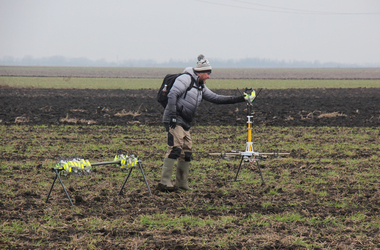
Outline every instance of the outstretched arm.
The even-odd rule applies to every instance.
[[[207,101],[217,104],[232,104],[240,102],[244,102],[244,96],[234,96],[220,95],[215,93],[209,89],[205,86],[203,90],[203,99],[205,99]]]

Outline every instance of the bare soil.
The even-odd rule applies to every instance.
[[[39,249],[64,248],[69,244],[76,244],[81,250],[90,244],[89,235],[97,239],[92,248],[103,249],[251,249],[259,245],[261,249],[306,249],[304,243],[329,249],[380,249],[379,229],[368,226],[365,233],[367,237],[362,237],[361,223],[370,223],[372,218],[379,217],[378,187],[369,182],[357,189],[349,187],[356,182],[350,178],[354,170],[339,166],[339,175],[331,177],[331,184],[312,187],[327,192],[324,198],[317,197],[313,192],[295,187],[286,191],[275,185],[242,184],[242,189],[232,189],[227,194],[221,193],[220,188],[230,189],[231,184],[217,175],[217,171],[227,169],[234,173],[237,169],[229,163],[222,167],[205,166],[203,171],[207,172],[208,180],[197,180],[198,186],[191,192],[162,193],[154,190],[158,180],[151,176],[161,170],[156,166],[147,166],[146,172],[151,174],[148,178],[154,195],[150,197],[144,185],[138,192],[127,192],[120,196],[115,192],[121,185],[116,181],[99,185],[99,179],[87,187],[95,192],[85,198],[74,185],[66,185],[79,212],[61,213],[59,208],[68,207],[68,201],[60,185],[56,183],[53,205],[42,205],[46,197],[33,189],[38,187],[38,180],[28,175],[31,170],[37,177],[52,180],[52,172],[48,178],[40,163],[30,170],[26,170],[15,164],[11,172],[3,170],[4,181],[12,183],[10,187],[16,195],[10,199],[0,194],[0,214],[3,225],[20,222],[29,222],[40,225],[49,235],[28,233],[12,238],[13,232],[2,231],[3,240],[9,236],[8,241],[0,242],[0,249]],[[116,90],[10,88],[2,86],[0,90],[0,125],[25,124],[29,125],[78,124],[82,133],[97,133],[91,129],[91,125],[139,125],[161,126],[163,108],[155,100],[156,90]],[[293,89],[277,90],[263,89],[255,101],[252,108],[254,126],[375,127],[380,126],[380,88],[359,88],[355,89]],[[230,105],[215,105],[204,101],[199,108],[194,124],[193,134],[200,130],[202,125],[224,125],[241,126],[246,123],[247,107],[245,103]],[[151,230],[148,225],[135,224],[134,220],[142,215],[151,216],[163,211],[176,218],[189,215],[189,210],[194,211],[190,216],[203,219],[235,216],[235,220],[217,228],[210,225],[199,227],[185,222],[182,229]],[[279,175],[283,169],[287,169],[293,179],[299,179],[299,185],[304,185],[303,176],[317,176],[330,171],[331,166],[327,165],[322,169],[315,168],[310,164],[300,166],[295,163],[285,163],[278,167],[262,166]],[[297,213],[307,220],[292,222],[274,222],[270,225],[249,226],[249,216],[254,213],[284,216]],[[122,227],[110,230],[100,225],[95,233],[87,229],[85,224],[96,219],[107,223],[122,219],[129,224],[129,228]],[[364,221],[348,220],[345,227],[335,226],[331,219],[358,214],[366,214]],[[46,212],[58,207],[59,225],[52,229],[43,217]],[[328,201],[348,200],[356,206],[337,207],[320,205]],[[10,162],[23,157],[19,152],[3,152],[0,160]],[[356,159],[367,159],[378,152],[368,151],[356,151]],[[325,76],[325,78],[367,78],[357,73],[356,75],[334,76]],[[214,238],[229,240],[221,245],[210,245]],[[123,134],[120,128],[108,128],[107,133]],[[220,94],[237,94],[235,90],[214,90]],[[305,159],[304,152],[293,152],[293,158]],[[69,71],[61,76],[89,76]],[[133,143],[144,145],[148,136],[142,137]],[[298,78],[314,78],[311,70]],[[225,210],[210,210],[208,205],[225,207]],[[96,72],[91,77],[101,77],[110,73]],[[109,170],[101,170],[98,175],[113,175]],[[347,156],[338,154],[328,156],[334,159],[340,159]],[[162,155],[153,154],[153,160],[161,161]],[[370,166],[360,165],[362,171],[369,171]],[[25,76],[46,74],[33,71]],[[262,201],[270,202],[272,206],[264,207]],[[40,247],[34,247],[39,240],[43,243]],[[24,133],[35,133],[32,127]],[[119,245],[120,239],[124,239],[125,245]],[[324,223],[311,222],[317,218]],[[19,73],[8,72],[8,75],[19,75]],[[298,236],[303,242],[293,241]],[[210,142],[200,139],[199,144]],[[80,235],[86,235],[86,240],[81,239]],[[375,137],[367,143],[376,142]],[[279,195],[269,196],[274,191]],[[231,137],[222,140],[236,140]],[[286,77],[283,70],[281,78]],[[266,73],[261,71],[263,79]],[[342,183],[349,183],[342,188]]]
[[[146,89],[142,90],[107,90],[85,89],[49,89],[0,87],[0,124],[81,124],[114,125],[142,124],[149,125],[161,125],[163,109],[155,99],[157,90]],[[379,108],[380,101],[380,88],[332,89],[287,89],[281,90],[263,89],[253,104],[252,111],[254,125],[283,126],[322,126],[367,127],[380,126],[380,112]],[[246,123],[247,107],[245,102],[231,105],[217,105],[203,101],[198,111],[193,125],[240,125]],[[237,95],[236,90],[215,90],[217,94]]]
[[[59,136],[53,135],[52,139],[46,140],[40,138],[38,132],[45,135],[52,125],[35,128],[31,126],[12,126],[7,132],[18,145],[14,151],[4,150],[1,154],[2,165],[0,172],[4,192],[0,192],[0,217],[2,229],[0,243],[1,249],[228,249],[379,249],[380,192],[377,166],[378,152],[371,144],[380,142],[377,138],[359,140],[363,145],[348,150],[344,145],[355,147],[348,136],[338,136],[343,131],[338,128],[327,130],[333,135],[325,137],[325,128],[283,128],[287,135],[286,143],[310,141],[314,145],[322,144],[331,146],[337,139],[345,149],[313,155],[309,151],[300,149],[292,153],[292,160],[280,159],[260,162],[266,185],[251,180],[261,180],[255,165],[245,164],[241,173],[251,173],[252,179],[246,177],[243,181],[231,182],[237,170],[237,161],[213,160],[211,164],[207,151],[197,152],[194,160],[201,163],[198,174],[191,173],[190,180],[194,191],[165,193],[155,190],[160,175],[163,152],[150,150],[148,141],[157,141],[151,134],[161,130],[147,125],[145,130],[132,130],[130,126],[105,127],[80,125],[61,130]],[[107,143],[107,138],[120,138],[120,133],[128,144],[126,148],[139,145],[138,155],[146,155],[142,159],[145,173],[153,193],[149,195],[140,173],[135,169],[121,196],[117,194],[127,173],[120,175],[120,170],[98,167],[93,175],[78,178],[71,176],[62,178],[74,204],[72,208],[62,188],[57,180],[49,201],[45,202],[54,174],[46,169],[45,159],[77,147],[74,143],[84,140],[93,145]],[[238,145],[235,127],[224,127],[225,134],[218,134],[220,145]],[[45,156],[37,152],[26,159],[25,155],[29,148],[38,145],[42,148],[51,148]],[[107,149],[99,151],[95,149],[89,153],[98,158],[105,158],[116,152]],[[253,132],[262,140],[273,140],[270,136],[271,127],[264,133],[255,127]],[[366,128],[354,128],[349,133],[364,134],[377,132]],[[198,145],[210,145],[210,139],[205,137],[196,139]],[[193,127],[193,135],[204,134],[207,128]],[[357,164],[348,166],[344,162],[346,158],[358,159]],[[57,149],[57,140],[62,141],[65,147]],[[165,218],[159,215],[166,215],[172,223],[167,226]],[[368,182],[361,181],[359,172],[363,174],[362,178],[371,178]],[[96,135],[95,141],[89,140],[87,135]],[[301,138],[304,133],[309,133],[309,138]],[[36,164],[24,167],[31,160]],[[328,158],[330,163],[321,163]],[[315,136],[310,138],[311,130]]]

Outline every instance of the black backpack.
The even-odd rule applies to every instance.
[[[195,81],[193,77],[188,73],[179,73],[175,74],[167,74],[164,78],[161,86],[158,92],[157,97],[157,101],[165,108],[168,102],[168,98],[167,96],[175,81],[177,77],[178,77],[183,74],[187,74],[191,76],[191,82],[190,86],[186,89],[186,92],[184,98],[186,97],[187,93],[193,86]]]

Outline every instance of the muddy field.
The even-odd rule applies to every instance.
[[[366,128],[287,127],[281,128],[268,126],[254,127],[253,133],[262,150],[269,150],[276,146],[292,153],[288,158],[263,160],[260,164],[265,183],[261,183],[259,174],[255,165],[246,163],[239,175],[239,181],[232,182],[238,169],[238,160],[225,160],[207,154],[223,149],[244,149],[246,128],[226,127],[194,127],[192,133],[195,144],[195,156],[191,166],[190,183],[194,191],[165,193],[155,190],[160,178],[161,164],[165,149],[163,129],[155,126],[30,126],[24,125],[0,127],[2,135],[0,177],[2,181],[0,196],[0,249],[237,249],[379,249],[380,201],[380,174],[377,161],[380,157],[378,129]],[[45,202],[55,174],[50,170],[58,156],[68,156],[74,153],[94,162],[111,160],[117,149],[131,150],[139,155],[152,193],[151,197],[140,173],[135,169],[121,196],[118,193],[128,172],[112,167],[95,167],[93,175],[80,177],[61,176],[75,206],[71,205],[57,180],[48,202]]]
[[[161,117],[163,110],[155,100],[157,90],[107,90],[85,89],[42,89],[10,88],[0,85],[0,124],[60,124],[64,123],[75,124],[119,125],[138,124],[161,125]],[[319,89],[289,89],[279,90],[263,89],[252,107],[253,120],[256,125],[291,126],[379,126],[380,106],[380,88],[336,89]],[[376,68],[367,69],[214,69],[212,78],[273,79],[380,79],[380,69]],[[176,72],[182,69],[158,68],[94,68],[12,67],[0,66],[0,76],[80,77],[161,78],[169,73]],[[203,101],[193,125],[239,125],[245,123],[247,113],[245,104],[223,105],[215,105]],[[215,90],[217,94],[239,95],[236,90]]]
[[[220,147],[237,149],[245,143],[247,107],[245,103],[230,105],[216,105],[204,101],[197,113],[192,133],[196,145],[190,180],[194,191],[165,193],[154,190],[160,178],[160,166],[165,149],[161,120],[163,109],[155,100],[156,90],[41,89],[31,88],[10,88],[3,85],[0,89],[1,161],[0,176],[2,180],[0,196],[0,249],[269,249],[380,249],[379,233],[380,217],[380,173],[378,169],[379,152],[380,88],[334,89],[291,89],[279,90],[263,89],[253,104],[252,111],[254,125],[253,132],[262,149],[284,148],[292,154],[288,158],[261,160],[261,167],[266,183],[262,185],[256,166],[245,164],[239,182],[230,182],[237,170],[237,162],[208,156],[208,152],[216,152]],[[74,152],[93,162],[109,160],[121,148],[131,148],[141,156],[146,176],[152,192],[151,197],[139,173],[135,171],[121,196],[117,194],[126,175],[109,168],[101,168],[81,180],[74,177],[64,177],[63,180],[74,203],[72,208],[58,181],[48,203],[46,198],[54,176],[49,168],[59,156],[68,156]],[[377,79],[378,71],[372,74],[358,70],[354,73],[330,72],[323,76],[310,70],[295,74],[294,70],[288,78],[309,79],[316,77],[326,79]],[[63,73],[59,69],[51,76],[104,77],[116,72],[67,71]],[[25,68],[22,76],[50,76],[51,72]],[[287,78],[285,70],[275,76],[264,69],[261,78]],[[0,75],[20,75],[20,71],[12,71],[2,66]],[[235,90],[214,90],[220,94],[237,94]],[[155,77],[165,74],[160,71],[150,74]],[[134,70],[133,77],[139,77],[139,72]],[[79,126],[48,126],[66,124]],[[226,78],[237,76],[230,72]],[[220,125],[233,125],[219,129]],[[217,125],[209,130],[207,125]]]
[[[138,124],[161,125],[163,108],[159,105],[155,98],[157,90],[107,90],[85,89],[42,89],[10,88],[0,87],[0,124],[80,124],[119,125]],[[358,88],[356,89],[289,89],[279,90],[263,89],[255,101],[252,108],[253,121],[255,125],[285,126],[322,126],[371,127],[380,125],[380,88]],[[245,103],[230,105],[216,105],[203,101],[198,111],[193,125],[240,125],[246,122],[247,108]],[[236,90],[215,90],[216,93],[231,95],[238,94]]]

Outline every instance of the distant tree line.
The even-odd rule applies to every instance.
[[[77,58],[67,58],[63,56],[55,56],[39,58],[35,58],[31,56],[25,56],[20,59],[9,56],[4,56],[0,61],[0,65],[19,66],[71,66],[94,67],[184,67],[194,65],[196,61],[180,61],[170,60],[166,62],[158,63],[154,60],[126,60],[118,62],[109,62],[104,59],[92,60],[83,57]],[[212,66],[222,68],[326,68],[349,67],[380,67],[380,63],[364,64],[347,64],[332,62],[322,63],[318,61],[311,62],[305,61],[290,61],[255,58],[248,58],[235,60],[231,59],[227,60],[215,59],[210,58],[209,60],[212,61]]]

